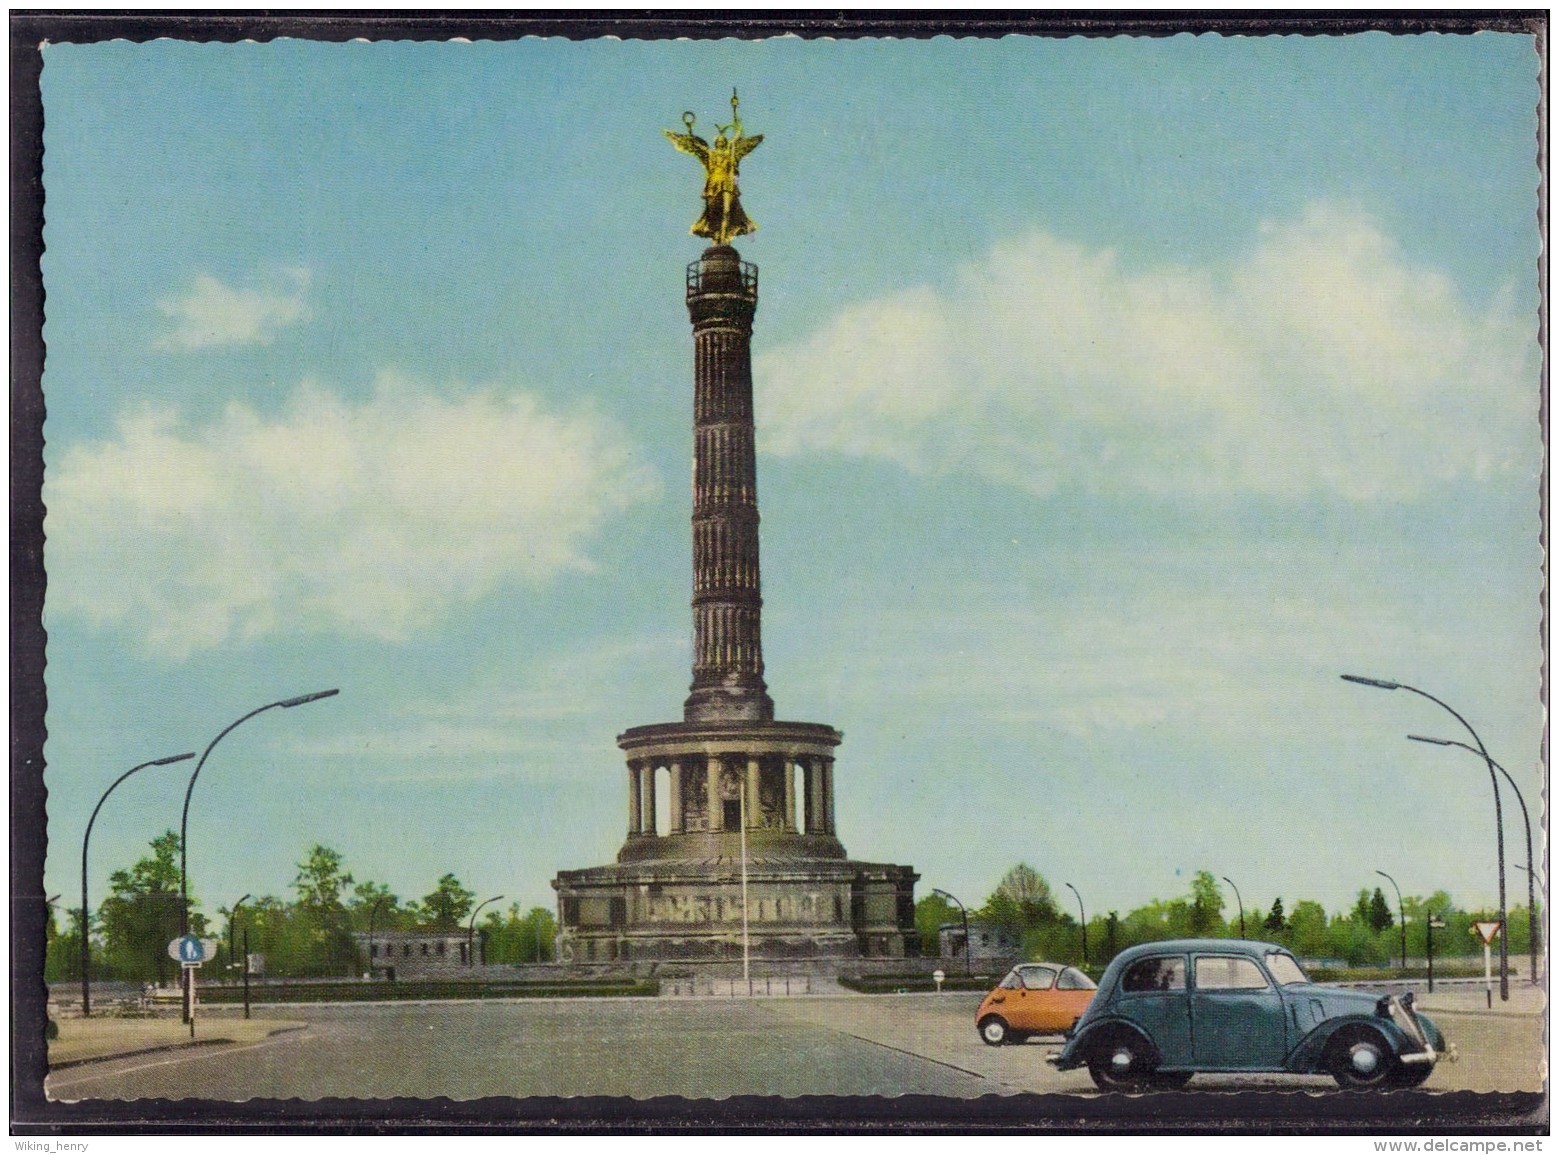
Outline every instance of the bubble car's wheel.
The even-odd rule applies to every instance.
[[[1400,1066],[1391,1050],[1379,1033],[1367,1027],[1358,1026],[1343,1029],[1333,1038],[1327,1052],[1327,1068],[1341,1088],[1346,1089],[1374,1089],[1392,1084]]]
[[[1010,1035],[1007,1023],[1000,1016],[992,1015],[983,1019],[978,1025],[978,1031],[982,1040],[988,1045],[995,1046],[1002,1045],[1010,1040]]]
[[[1094,1045],[1088,1060],[1088,1071],[1098,1087],[1106,1091],[1140,1091],[1149,1085],[1152,1068],[1152,1060],[1146,1044],[1134,1036],[1123,1033],[1104,1038]]]

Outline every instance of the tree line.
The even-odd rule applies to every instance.
[[[1400,956],[1403,944],[1398,912],[1380,888],[1363,887],[1351,909],[1330,913],[1317,900],[1299,899],[1288,909],[1280,896],[1268,906],[1244,909],[1244,937],[1280,943],[1302,958],[1340,960],[1350,966],[1384,965]],[[1118,952],[1139,943],[1177,938],[1240,936],[1239,910],[1230,911],[1216,876],[1200,870],[1192,877],[1188,893],[1168,900],[1155,900],[1123,915],[1114,910],[1093,915],[1087,922],[1088,958],[1090,966],[1101,967]],[[1059,906],[1048,882],[1032,867],[1023,862],[1009,869],[980,907],[968,909],[969,918],[1007,931],[1021,946],[1023,958],[1081,964],[1084,931],[1078,920]],[[1407,919],[1407,952],[1410,958],[1425,958],[1429,916],[1433,915],[1446,924],[1433,930],[1433,948],[1436,958],[1481,954],[1481,941],[1473,931],[1473,922],[1497,920],[1497,912],[1461,909],[1444,890],[1425,896],[1402,896],[1400,913]],[[962,920],[958,907],[935,893],[916,903],[916,918],[924,955],[940,954],[939,927]],[[1529,913],[1524,907],[1508,908],[1509,953],[1513,958],[1528,951]]]
[[[242,954],[246,929],[249,952],[264,954],[266,974],[281,977],[340,977],[365,973],[369,961],[353,934],[370,931],[449,931],[466,929],[477,896],[449,872],[422,898],[404,900],[379,881],[356,882],[338,851],[316,843],[298,864],[291,899],[269,895],[243,901],[237,913],[219,905],[213,918],[204,913],[197,895],[191,893],[189,921],[191,932],[220,940],[216,970],[202,976],[211,980],[228,974]],[[167,944],[180,933],[179,836],[172,829],[151,840],[149,854],[109,876],[109,894],[86,920],[93,978],[167,983],[177,976],[178,966],[167,954]],[[537,906],[523,913],[516,902],[506,910],[492,909],[476,924],[487,963],[545,962],[554,960],[555,919],[551,911]],[[49,983],[80,979],[83,911],[73,908],[63,928],[50,908],[45,975]]]

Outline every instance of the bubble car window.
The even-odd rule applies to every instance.
[[[1062,971],[1057,981],[1056,988],[1062,990],[1091,990],[1096,989],[1096,984],[1085,974],[1075,968],[1068,967]]]
[[[1213,957],[1198,957],[1195,961],[1195,982],[1198,990],[1251,990],[1266,989],[1269,984],[1258,966],[1249,958],[1217,956]]]
[[[1000,981],[999,988],[1008,990],[1019,989],[1022,985],[1021,979],[1017,971],[1012,971]]]
[[[1265,955],[1265,961],[1274,978],[1280,986],[1299,984],[1307,984],[1309,980],[1295,959],[1288,954],[1272,952]]]
[[[1031,990],[1050,990],[1054,984],[1056,977],[1056,971],[1049,967],[1025,967],[1020,971],[1024,988]]]
[[[1162,991],[1182,991],[1186,987],[1184,958],[1180,956],[1143,959],[1131,965],[1122,977],[1121,990],[1128,993]]]

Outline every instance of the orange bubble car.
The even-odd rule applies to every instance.
[[[1014,967],[981,1003],[976,1014],[977,1031],[984,1042],[993,1046],[1024,1041],[1031,1034],[1062,1033],[1070,1029],[1088,1006],[1096,990],[1096,984],[1078,968],[1049,963],[1025,963]]]

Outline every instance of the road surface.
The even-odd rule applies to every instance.
[[[246,1045],[222,1045],[90,1063],[51,1074],[46,1087],[52,1099],[246,1098],[566,1096],[689,1097],[923,1094],[962,1098],[1030,1092],[1095,1094],[1086,1071],[1057,1072],[1043,1061],[1057,1043],[1037,1040],[1021,1046],[986,1047],[972,1026],[977,993],[867,997],[740,999],[570,999],[267,1008],[267,1012],[307,1021],[307,1028]],[[1444,1012],[1437,1019],[1461,1052],[1461,1062],[1438,1066],[1425,1090],[1542,1090],[1542,1017]],[[1330,1078],[1279,1076],[1198,1076],[1191,1089],[1334,1091]]]

